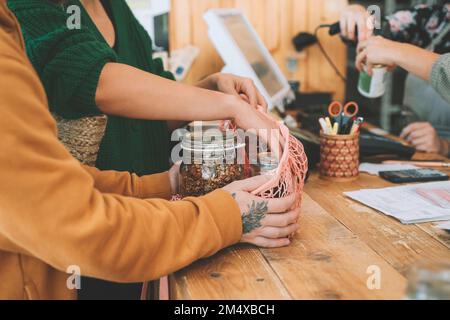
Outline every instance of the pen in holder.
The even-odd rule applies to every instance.
[[[359,156],[360,152],[359,141],[359,132],[346,135],[335,135],[325,134],[322,130],[320,139],[321,143],[320,154],[321,158],[320,169],[320,174],[323,179],[339,182],[353,181],[357,179],[359,175]]]

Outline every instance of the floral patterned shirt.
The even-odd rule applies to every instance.
[[[439,54],[450,53],[450,31],[446,29],[450,22],[450,0],[444,6],[435,6],[419,5],[410,10],[405,10],[399,11],[392,15],[387,17],[390,33],[390,38],[397,41],[410,43],[427,49],[432,44],[433,40],[440,36],[441,32],[447,32],[434,47],[434,51]]]

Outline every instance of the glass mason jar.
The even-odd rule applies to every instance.
[[[275,154],[274,154],[270,152],[260,152],[257,156],[257,163],[251,165],[251,176],[265,175],[269,175],[274,174],[279,165],[279,163],[278,159]]]
[[[258,163],[257,168],[255,171],[255,175],[273,176],[276,175],[277,170],[279,166],[279,159],[275,153],[267,152],[262,152],[258,154]],[[284,195],[285,187],[280,183],[277,187],[273,189],[273,198],[279,198]]]
[[[209,128],[206,130],[194,128],[193,132],[187,133],[184,137],[182,143],[183,157],[183,161],[180,168],[180,192],[183,197],[192,196],[201,196],[223,187],[235,181],[243,179],[244,165],[245,143],[240,143],[237,134],[231,131],[224,132],[216,128]]]
[[[276,155],[272,153],[268,152],[258,153],[259,174],[264,175],[268,175],[273,174],[276,169],[277,169],[279,165],[279,161]]]

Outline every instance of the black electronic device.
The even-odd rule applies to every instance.
[[[342,33],[341,32],[340,22],[337,22],[329,26],[329,35],[332,36]],[[356,31],[357,33],[357,28]]]
[[[298,52],[300,52],[312,45],[316,44],[317,42],[317,37],[314,35],[306,32],[302,32],[293,38],[293,44],[295,48]]]
[[[439,171],[431,169],[411,169],[413,170],[390,171],[384,171],[379,173],[380,177],[388,181],[395,183],[401,183],[430,182],[445,181],[449,180],[449,176]]]
[[[360,149],[361,157],[367,157],[383,155],[392,155],[404,159],[411,159],[416,152],[414,148],[388,138],[370,133],[360,133]]]
[[[291,134],[299,140],[303,144],[305,152],[307,156],[308,160],[308,171],[310,172],[315,169],[315,168],[320,162],[320,138],[306,130],[298,129],[291,129]]]

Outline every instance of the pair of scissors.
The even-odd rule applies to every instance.
[[[350,102],[344,105],[343,105],[338,101],[333,101],[329,106],[328,111],[329,113],[332,118],[337,118],[343,116],[344,116],[350,119],[354,118],[359,112],[359,107],[357,103],[355,102]]]
[[[344,105],[337,101],[333,101],[329,106],[328,111],[331,118],[335,120],[335,125],[337,125],[337,131],[342,133],[346,133],[350,129],[349,127],[352,119],[356,117],[359,112],[359,105],[355,102],[350,102]]]

